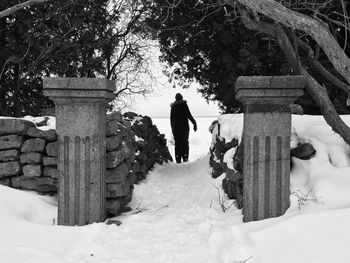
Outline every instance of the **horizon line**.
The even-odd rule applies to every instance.
[[[217,117],[221,115],[219,114],[217,115],[203,116],[192,116],[195,118],[204,118],[213,117]],[[170,116],[150,116],[148,117],[155,118],[170,118]],[[147,115],[146,115],[144,116],[149,116]]]

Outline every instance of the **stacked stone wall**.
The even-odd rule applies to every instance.
[[[155,163],[173,161],[166,145],[165,135],[160,134],[157,128],[149,117],[145,117],[132,113],[128,113],[123,116],[118,111],[107,115],[106,134],[106,213],[109,217],[118,215],[122,209],[132,198],[134,184],[145,178],[148,172],[154,167]],[[45,126],[45,122],[35,124],[29,121],[21,119],[3,118],[0,122],[0,184],[18,189],[33,190],[43,194],[53,195],[57,193],[57,182],[58,178],[57,161],[58,152],[57,147],[57,135],[55,130],[41,130],[39,126]]]
[[[243,204],[243,167],[242,148],[239,144],[238,140],[234,138],[230,141],[226,141],[225,138],[220,136],[220,126],[218,122],[214,122],[210,128],[210,132],[214,135],[213,138],[212,145],[210,149],[210,156],[209,163],[212,168],[212,172],[211,174],[213,178],[217,178],[223,174],[226,174],[225,178],[222,181],[222,186],[225,192],[230,199],[236,199],[236,204],[238,208],[242,208]],[[228,160],[223,157],[226,155],[232,157]]]
[[[20,119],[0,119],[0,184],[16,188],[31,190],[35,190],[44,194],[54,194],[57,190],[57,180],[58,176],[57,169],[57,136],[55,130],[48,130],[44,131],[37,128],[35,124],[29,121]]]

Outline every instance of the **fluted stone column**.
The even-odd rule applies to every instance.
[[[243,146],[243,175],[244,179],[243,200],[243,218],[244,222],[253,221],[283,215],[290,205],[290,144],[291,122],[291,113],[290,104],[300,96],[303,95],[304,79],[302,76],[263,76],[251,77],[243,76],[238,78],[235,85],[236,91],[236,99],[240,100],[245,106],[243,134],[242,140]]]
[[[102,79],[80,78],[44,78],[44,94],[54,101],[56,109],[56,129],[58,137],[58,150],[59,154],[58,161],[59,182],[58,193],[58,225],[82,225],[105,220],[105,214],[106,186],[105,182],[106,166],[106,141],[105,137],[106,117],[106,109],[107,103],[115,97],[114,93],[115,85],[113,81]]]

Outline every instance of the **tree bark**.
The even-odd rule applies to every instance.
[[[320,21],[303,14],[294,11],[273,0],[236,0],[242,5],[256,12],[263,14],[271,19],[288,27],[302,31],[311,36],[323,50],[334,67],[344,78],[350,85],[350,60],[331,33],[327,26]],[[226,0],[232,4],[233,0]]]
[[[0,18],[7,16],[13,13],[17,12],[17,11],[35,4],[46,2],[51,0],[29,0],[24,2],[13,6],[6,9],[2,11],[0,11]]]
[[[270,24],[259,21],[252,20],[244,9],[239,10],[241,11],[243,22],[246,27],[250,29],[259,31],[263,33],[269,34],[276,38],[279,45],[286,57],[295,74],[300,74],[304,76],[306,80],[306,86],[307,90],[319,107],[327,123],[331,126],[333,130],[341,136],[348,145],[350,145],[350,129],[340,117],[335,108],[328,95],[326,88],[320,85],[305,69],[300,62],[287,35],[282,26],[278,25]]]
[[[350,94],[350,85],[347,84],[339,79],[326,69],[316,58],[314,53],[312,49],[308,44],[303,41],[299,39],[298,40],[298,46],[302,48],[307,54],[307,59],[312,67],[313,67],[326,79],[334,85],[348,94]]]

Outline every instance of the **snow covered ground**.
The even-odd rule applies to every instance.
[[[350,149],[319,117],[295,116],[293,120],[295,142],[311,142],[317,151],[316,157],[306,161],[293,159],[294,165],[291,176],[291,191],[300,196],[291,195],[291,207],[283,217],[242,224],[241,211],[232,206],[223,213],[218,200],[222,177],[211,179],[208,164],[208,150],[212,139],[207,128],[215,118],[197,118],[199,131],[190,133],[190,162],[178,165],[173,163],[155,167],[146,180],[135,186],[134,196],[131,203],[132,211],[115,219],[122,221],[120,226],[98,223],[82,227],[65,227],[56,225],[57,211],[56,200],[52,197],[39,196],[34,193],[20,191],[0,186],[0,263],[24,262],[35,263],[91,262],[146,263],[236,263],[240,262],[257,263],[346,263],[350,262]],[[237,114],[234,118],[220,117],[224,131],[222,135],[229,137],[240,134],[242,127],[242,116]],[[154,119],[161,132],[170,138],[169,119]],[[303,201],[300,197],[309,192],[308,199]],[[229,207],[233,201],[227,200],[224,206]],[[346,115],[345,120],[350,125],[350,117]],[[169,146],[173,155],[173,145]]]

